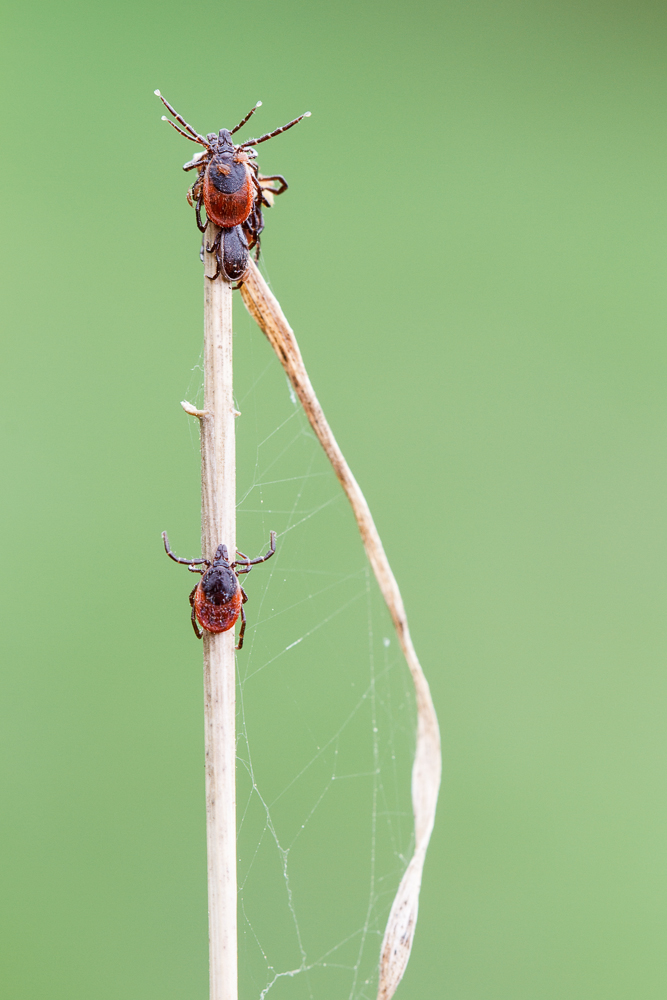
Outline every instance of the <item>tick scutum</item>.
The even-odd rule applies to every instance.
[[[208,602],[218,606],[228,603],[235,595],[238,588],[238,584],[236,576],[229,566],[222,563],[215,564],[203,575],[200,585]]]
[[[234,161],[234,153],[233,148],[215,154],[211,160],[208,169],[208,177],[215,188],[223,194],[234,194],[249,180],[245,162]]]

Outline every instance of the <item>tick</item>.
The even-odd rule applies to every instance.
[[[240,614],[241,622],[236,649],[241,650],[246,626],[246,618],[243,606],[249,599],[237,579],[240,575],[249,573],[253,565],[263,563],[275,554],[276,532],[270,531],[270,549],[265,555],[251,560],[237,549],[240,558],[230,563],[227,547],[223,544],[218,545],[213,562],[206,559],[188,559],[176,557],[170,548],[166,530],[162,535],[166,553],[174,561],[188,566],[189,571],[201,574],[202,578],[190,593],[191,619],[196,636],[201,639],[203,635],[197,624],[210,633],[221,633],[233,628]],[[205,565],[207,569],[198,569],[198,565]]]
[[[250,118],[261,104],[260,102],[231,130],[224,129],[202,136],[186,122],[156,89],[155,93],[182,128],[165,116],[162,117],[184,137],[203,146],[204,150],[183,166],[184,171],[196,169],[198,173],[197,179],[188,193],[188,202],[194,206],[197,226],[203,234],[209,220],[221,229],[207,251],[215,254],[217,264],[216,277],[222,271],[230,277],[225,265],[230,265],[234,277],[238,277],[239,266],[239,245],[246,241],[248,248],[256,247],[256,257],[259,257],[260,235],[264,227],[262,206],[271,207],[273,196],[283,193],[288,187],[286,180],[280,175],[260,176],[256,161],[257,153],[253,147],[274,137],[291,128],[311,113],[306,113],[275,130],[237,145],[233,142],[232,137]],[[232,241],[235,253],[228,253],[224,243]],[[202,205],[206,213],[206,222],[202,222],[201,215]],[[239,226],[243,232],[232,233]],[[247,249],[245,259],[247,267]]]

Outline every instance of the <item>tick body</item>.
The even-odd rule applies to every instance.
[[[236,649],[241,650],[246,626],[246,618],[243,606],[248,598],[238,579],[240,575],[249,573],[253,565],[264,562],[275,554],[276,533],[272,531],[270,535],[270,549],[265,555],[251,560],[237,549],[239,559],[230,563],[227,547],[223,544],[218,546],[213,562],[205,559],[187,559],[176,557],[171,550],[166,531],[162,535],[166,553],[174,561],[188,566],[189,571],[201,574],[202,578],[190,593],[191,619],[196,636],[201,639],[203,635],[202,629],[211,633],[221,633],[233,628],[240,615],[241,623]],[[206,569],[197,568],[204,565]]]
[[[256,194],[254,183],[255,176],[250,166],[250,158],[246,152],[236,147],[233,142],[231,132],[223,128],[218,135],[214,149],[207,165],[203,170],[202,197],[207,217],[221,228],[232,228],[243,224],[248,218],[253,208]]]
[[[256,248],[256,260],[259,256],[260,235],[264,227],[262,207],[271,207],[274,195],[282,194],[289,186],[281,175],[261,176],[256,162],[257,152],[253,147],[291,128],[311,113],[304,114],[272,132],[236,145],[231,137],[249,120],[261,103],[257,104],[233,130],[220,129],[218,133],[209,133],[204,137],[195,131],[156,90],[156,94],[179,124],[163,116],[182,136],[203,146],[204,150],[183,166],[184,171],[197,169],[198,177],[188,193],[188,202],[194,206],[197,225],[203,234],[209,220],[224,231],[231,234],[237,257],[235,265],[229,270],[230,253],[225,251],[225,238],[218,234],[212,246],[206,246],[207,251],[216,254],[217,267],[215,277],[222,271],[230,280],[236,280],[243,259],[242,275],[247,267],[248,251],[241,246],[240,234],[244,237],[248,249]],[[204,222],[201,217],[202,207],[207,215]]]

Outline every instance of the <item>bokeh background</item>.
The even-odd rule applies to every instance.
[[[166,562],[158,534],[166,527],[181,554],[198,553],[197,437],[177,403],[199,389],[202,277],[181,166],[194,149],[161,122],[156,86],[203,132],[232,125],[260,98],[262,131],[311,109],[313,118],[263,147],[262,169],[287,175],[291,189],[267,216],[265,269],[296,332],[324,408],[370,502],[400,584],[443,727],[444,778],[412,960],[397,997],[463,1000],[649,1000],[667,993],[667,631],[667,381],[665,347],[667,12],[646,0],[364,3],[242,2],[36,3],[4,5],[0,68],[3,84],[3,463],[0,904],[2,994],[13,1000],[201,1000],[208,996],[200,652],[187,623],[187,574]],[[344,720],[336,684],[368,676],[367,626],[355,609],[290,670],[244,688],[255,760],[265,765],[316,759],[302,720],[325,733]],[[237,301],[238,390],[258,418],[239,424],[239,478],[251,481],[260,434],[282,422],[285,382]],[[314,876],[302,891],[302,923],[342,941],[346,906],[353,931],[369,888],[358,857],[348,867],[359,896],[323,860],[342,843],[333,810],[302,863]],[[364,564],[349,516],[339,512],[306,535],[285,535],[278,568],[295,571],[347,564],[363,590]],[[298,977],[277,983],[272,999],[348,997],[351,983],[323,977],[305,989]],[[248,633],[281,649],[312,626],[285,615]],[[260,936],[271,954],[282,919],[267,891]],[[368,818],[368,799],[359,784],[341,800],[347,823]],[[248,510],[246,551],[261,552],[270,521]],[[258,998],[267,964],[242,976],[242,1000]],[[398,802],[408,781],[409,763],[397,765]],[[329,614],[322,596],[313,623]]]

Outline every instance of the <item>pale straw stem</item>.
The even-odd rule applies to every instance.
[[[233,629],[217,634],[203,632],[205,726],[207,845],[208,871],[210,1000],[238,1000],[237,944],[236,806],[235,791],[236,742],[235,727],[235,633]],[[235,414],[233,403],[232,332],[232,285],[220,275],[213,282],[205,276],[204,361],[204,409],[200,419],[202,467],[202,554],[211,561],[219,544],[225,543],[233,560],[236,551]],[[205,253],[205,274],[215,274],[215,257]],[[205,238],[210,244],[218,231],[210,222]]]

